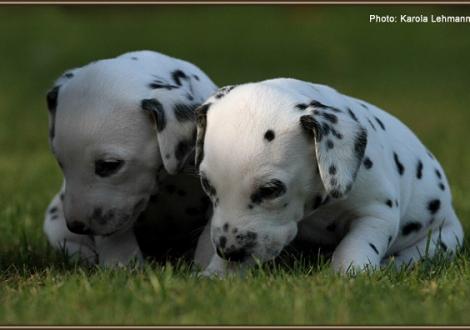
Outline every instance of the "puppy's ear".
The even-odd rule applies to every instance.
[[[74,77],[78,70],[79,69],[75,68],[67,71],[56,80],[52,88],[47,92],[46,97],[46,102],[49,113],[49,142],[52,143],[55,135],[55,117],[59,94],[61,87]]]
[[[347,115],[343,110],[328,106],[315,101],[307,105],[303,105],[309,114],[300,117],[300,125],[312,138],[314,144],[319,172],[324,186],[327,193],[335,198],[339,198],[348,193],[351,189],[364,156],[367,143],[367,130],[360,125],[359,122]]]
[[[155,120],[158,141],[160,152],[164,167],[169,174],[175,174],[181,171],[194,151],[196,136],[196,115],[195,111],[211,93],[215,90],[215,86],[208,86],[207,82],[203,84],[199,79],[193,79],[191,75],[185,74],[178,70],[173,73],[173,83],[166,82],[163,78],[154,81],[148,86],[153,89],[151,98],[143,99],[141,102],[142,109],[152,114]]]
[[[219,100],[224,97],[234,89],[238,85],[230,85],[219,88],[210,98],[206,99],[206,102],[196,109],[196,113],[197,135],[196,142],[195,165],[197,169],[204,158],[204,141],[207,123],[207,113],[211,105]]]

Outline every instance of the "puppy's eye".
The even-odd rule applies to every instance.
[[[96,160],[95,163],[95,174],[101,177],[107,177],[114,174],[124,165],[124,161],[122,160]]]
[[[253,203],[257,204],[261,203],[264,199],[274,199],[286,193],[286,187],[282,181],[274,179],[260,187],[251,195],[251,199]]]

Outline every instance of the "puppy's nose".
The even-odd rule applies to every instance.
[[[73,221],[70,223],[67,222],[67,226],[70,231],[77,234],[84,234],[82,235],[90,234],[91,232],[89,228],[83,223],[78,221]]]

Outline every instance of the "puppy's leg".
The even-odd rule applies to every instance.
[[[71,232],[67,228],[63,210],[63,206],[60,197],[63,192],[63,190],[53,198],[46,211],[43,229],[50,243],[54,248],[65,251],[68,256],[77,261],[82,261],[86,263],[93,264],[97,262],[97,256],[94,243],[93,238],[87,235],[78,235]]]
[[[350,230],[340,243],[333,253],[332,262],[332,266],[335,271],[344,272],[351,272],[365,270],[369,268],[374,269],[379,267],[382,259],[386,253],[388,248],[389,237],[395,237],[397,232],[398,223],[392,219],[382,219],[374,217],[365,217],[354,220],[351,224]]]
[[[442,225],[432,231],[430,236],[427,235],[420,240],[418,242],[407,248],[397,252],[393,258],[395,268],[399,269],[403,266],[408,266],[418,261],[424,257],[433,257],[439,250],[448,254],[451,258],[457,250],[462,246],[463,240],[463,231],[460,223],[454,213],[454,218],[444,222]]]
[[[209,221],[205,227],[203,231],[198,240],[194,256],[194,264],[201,269],[206,269],[211,262],[212,258],[215,254],[215,250],[212,244],[210,236],[210,232],[211,222]]]
[[[135,260],[138,264],[143,264],[143,257],[134,232],[133,228],[121,232],[118,232],[106,237],[100,236],[95,236],[96,247],[99,257],[99,264],[105,266],[125,266]]]

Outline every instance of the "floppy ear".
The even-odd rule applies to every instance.
[[[200,106],[196,109],[196,120],[197,130],[196,141],[195,164],[196,168],[198,168],[203,159],[204,155],[204,141],[206,129],[207,121],[207,113],[211,105],[219,100],[224,97],[234,89],[238,85],[229,85],[220,88],[210,97],[206,101],[205,103]]]
[[[55,135],[55,117],[58,100],[59,94],[60,89],[62,85],[66,84],[69,80],[73,78],[76,73],[79,70],[75,68],[67,71],[56,80],[52,88],[47,92],[46,96],[46,100],[47,106],[49,113],[49,142],[51,145]]]
[[[195,140],[196,139],[195,110],[200,104],[193,101],[189,101],[186,94],[180,89],[159,89],[158,96],[141,100],[141,107],[142,109],[152,114],[155,119],[159,148],[164,167],[169,174],[175,174],[181,171],[185,164],[188,158],[194,150]]]
[[[335,198],[339,198],[348,193],[351,189],[364,156],[367,143],[367,130],[345,113],[344,111],[337,108],[328,106],[316,101],[309,103],[305,109],[309,114],[300,117],[300,124],[312,137],[314,142],[318,168],[323,184],[327,193]]]

